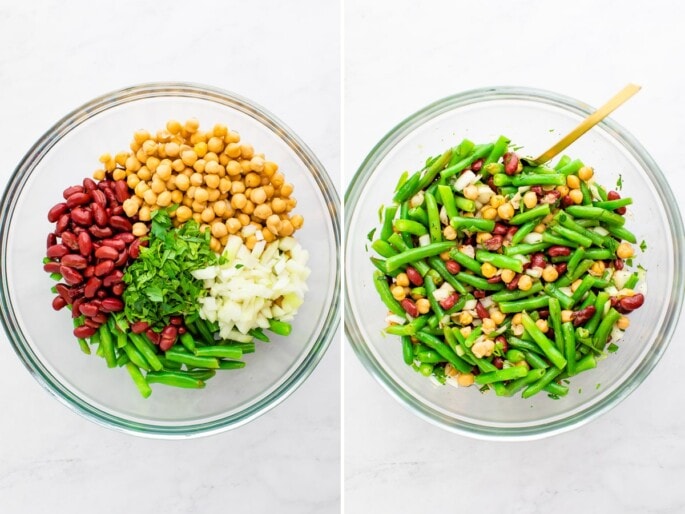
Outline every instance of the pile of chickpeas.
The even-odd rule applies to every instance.
[[[146,130],[136,130],[128,152],[101,155],[100,160],[103,166],[92,174],[95,179],[125,180],[134,194],[122,206],[128,217],[137,216],[140,221],[133,225],[133,234],[139,237],[146,235],[152,210],[175,205],[179,206],[170,214],[176,227],[191,219],[195,220],[203,230],[211,230],[211,249],[218,253],[222,251],[231,233],[240,236],[250,250],[260,240],[270,242],[280,237],[289,236],[302,226],[304,219],[300,214],[290,215],[296,204],[292,184],[286,182],[276,163],[266,160],[264,154],[256,153],[251,145],[241,141],[238,133],[219,123],[207,132],[201,131],[197,119],[191,119],[182,124],[174,119],[166,123],[166,128],[153,135]]]

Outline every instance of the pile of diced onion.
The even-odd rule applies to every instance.
[[[293,237],[285,237],[270,243],[258,241],[250,251],[239,236],[230,236],[223,253],[226,263],[197,270],[192,273],[195,278],[203,281],[208,294],[199,299],[201,318],[219,323],[220,337],[239,341],[252,340],[248,333],[252,329],[269,327],[269,319],[291,321],[302,303],[307,288],[306,281],[311,271],[307,266],[308,252],[301,247]]]

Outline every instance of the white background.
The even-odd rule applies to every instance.
[[[0,0],[0,185],[3,189],[14,167],[37,138],[66,113],[97,96],[119,88],[148,81],[187,81],[204,83],[246,96],[271,111],[298,134],[324,163],[335,185],[339,184],[340,70],[339,3],[335,0],[297,2],[227,2],[207,0],[200,2],[146,2],[129,0],[112,2]],[[238,430],[199,440],[163,441],[142,439],[109,431],[79,417],[46,393],[21,365],[2,332],[0,340],[0,513],[72,512],[120,513],[124,512],[205,513],[217,512],[318,514],[338,512],[340,499],[340,345],[338,336],[314,373],[290,398],[270,412]]]
[[[685,11],[680,1],[589,1],[557,2],[529,1],[432,2],[346,0],[345,5],[344,164],[345,185],[373,145],[398,122],[434,100],[477,86],[516,85],[548,89],[599,105],[630,81],[643,85],[643,90],[612,116],[635,136],[657,160],[676,194],[685,190],[683,158],[685,116],[683,23]],[[635,393],[603,417],[570,433],[537,442],[505,443],[476,441],[444,431],[417,418],[386,393],[361,365],[348,345],[344,346],[344,451],[346,484],[345,505],[347,514],[436,512],[521,513],[685,513],[685,419],[682,372],[685,355],[682,322],[660,364]]]

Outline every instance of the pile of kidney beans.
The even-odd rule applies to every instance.
[[[61,274],[63,281],[56,285],[57,294],[52,303],[54,309],[59,310],[70,304],[73,319],[84,315],[85,324],[74,329],[74,336],[81,338],[91,337],[102,324],[106,323],[109,313],[124,310],[122,297],[125,287],[123,280],[124,270],[131,260],[139,256],[140,246],[146,244],[132,234],[132,222],[124,213],[122,204],[130,195],[126,181],[104,180],[98,183],[86,177],[82,184],[69,187],[63,191],[64,200],[51,208],[48,214],[48,220],[55,224],[54,231],[47,235],[47,257],[49,261],[44,264],[45,272]]]

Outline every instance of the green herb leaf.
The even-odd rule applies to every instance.
[[[642,240],[639,246],[642,252],[643,252],[647,249],[647,245],[645,240]]]

